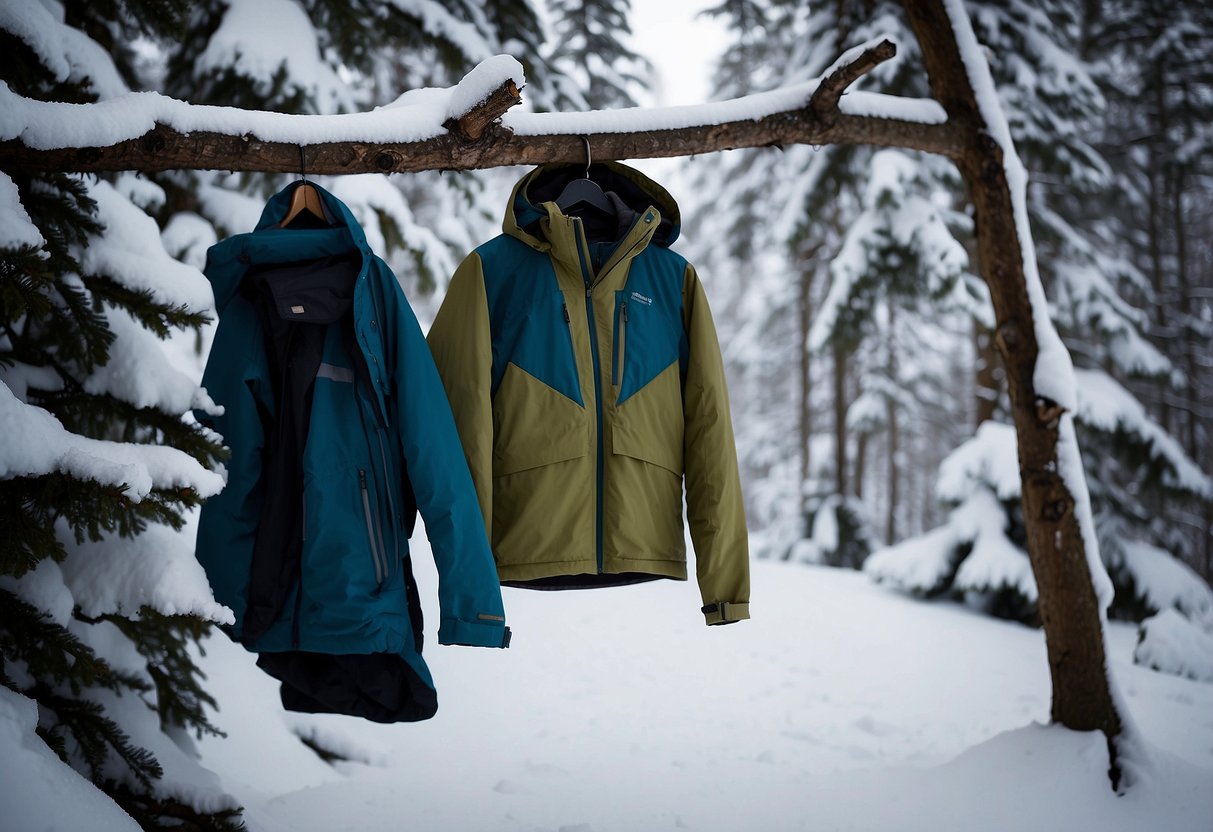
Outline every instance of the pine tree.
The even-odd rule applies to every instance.
[[[1097,63],[1096,81],[1107,102],[1107,111],[1097,134],[1100,151],[1112,162],[1114,195],[1102,215],[1107,230],[1102,241],[1139,271],[1138,305],[1147,319],[1149,342],[1171,359],[1171,370],[1129,379],[1127,385],[1148,408],[1155,419],[1207,473],[1213,470],[1213,375],[1209,346],[1213,338],[1206,287],[1213,281],[1208,234],[1204,233],[1213,210],[1208,197],[1211,108],[1208,91],[1213,85],[1213,13],[1202,3],[1179,3],[1165,9],[1135,0],[1084,6],[1082,51]],[[1152,539],[1213,582],[1213,501],[1159,490],[1144,497],[1141,511],[1149,517]]]
[[[707,270],[743,276],[723,305],[740,320],[721,322],[737,330],[724,340],[745,345],[733,365],[744,391],[737,399],[753,408],[737,421],[757,428],[738,437],[747,473],[758,482],[751,490],[752,516],[767,529],[768,544],[756,547],[773,555],[858,566],[874,543],[874,517],[883,513],[885,526],[917,528],[923,518],[894,503],[916,465],[901,464],[908,453],[938,461],[960,430],[921,429],[924,424],[948,425],[937,392],[929,388],[954,376],[952,351],[937,349],[980,303],[981,291],[965,269],[965,254],[952,237],[959,218],[937,203],[939,194],[955,188],[955,175],[946,164],[914,154],[835,145],[820,149],[793,146],[780,154],[740,151],[703,174],[701,186],[723,192],[714,203],[730,205],[729,228],[714,226],[715,216],[700,218],[708,243],[703,256],[717,265]],[[830,4],[812,12],[799,3],[756,4],[731,1],[709,11],[728,20],[736,38],[717,70],[721,96],[741,92],[732,83],[765,88],[802,82],[821,75],[843,50],[880,34],[902,32],[903,53],[894,67],[880,67],[857,87],[916,97],[926,92],[914,41],[893,4]],[[798,385],[787,384],[787,362],[800,365]],[[772,37],[754,37],[754,24]]]
[[[1076,58],[1082,29],[1073,3],[1055,2],[1031,5],[1018,3],[977,4],[971,15],[978,35],[996,57],[992,69],[1020,156],[1031,172],[1028,205],[1042,278],[1050,296],[1053,319],[1075,361],[1080,407],[1075,414],[1101,551],[1117,592],[1113,613],[1136,616],[1158,611],[1143,599],[1153,556],[1133,556],[1144,544],[1157,553],[1167,548],[1168,524],[1152,515],[1151,504],[1208,498],[1213,484],[1162,426],[1153,421],[1119,379],[1168,376],[1173,362],[1146,337],[1144,306],[1155,302],[1147,280],[1122,251],[1120,240],[1132,237],[1116,215],[1118,180],[1089,137],[1098,135],[1108,109],[1094,78],[1102,68]],[[883,552],[870,569],[874,575],[928,594],[948,590],[982,598],[993,613],[1028,620],[1035,616],[1035,584],[1028,572],[1018,486],[992,482],[989,474],[971,473],[960,487],[944,472],[937,492],[951,512],[945,525],[925,536]],[[989,466],[1014,464],[1014,453],[993,453],[991,435],[1010,435],[982,425],[977,437],[953,455],[951,467],[965,467],[971,458],[990,459]],[[1009,422],[1006,398],[998,393],[983,417]],[[923,541],[934,540],[941,568],[922,570]],[[996,518],[991,495],[996,495],[1003,512]],[[982,525],[973,524],[972,516],[987,518]],[[941,576],[937,585],[922,575]]]
[[[7,432],[0,455],[0,504],[6,530],[0,550],[0,684],[39,704],[39,736],[65,762],[96,784],[144,828],[241,829],[236,803],[213,789],[183,790],[178,777],[195,763],[169,739],[157,757],[143,745],[162,731],[181,737],[217,731],[204,711],[210,701],[187,649],[205,629],[205,620],[222,614],[205,587],[157,586],[133,579],[123,590],[88,573],[99,564],[136,576],[144,562],[193,556],[179,535],[185,512],[222,485],[216,469],[222,450],[216,438],[180,417],[191,405],[206,406],[205,396],[169,364],[158,340],[204,324],[209,294],[200,274],[173,262],[159,245],[154,222],[127,197],[139,188],[131,178],[110,183],[76,175],[0,175],[5,201],[0,257],[0,406]],[[0,75],[13,92],[30,98],[85,103],[124,92],[135,35],[169,36],[176,30],[184,4],[129,1],[121,12],[114,4],[68,3],[59,18],[38,6],[29,14],[45,38],[27,42],[11,31],[0,32],[8,59]],[[159,611],[156,595],[168,595],[186,609]]]
[[[590,109],[606,109],[637,105],[637,92],[645,88],[644,79],[651,71],[651,65],[626,43],[632,31],[628,17],[630,9],[630,0],[553,0],[550,4],[558,46],[552,57],[552,62],[566,74],[576,79],[584,90],[583,99]]]

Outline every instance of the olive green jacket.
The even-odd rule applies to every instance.
[[[705,294],[692,265],[667,247],[678,236],[679,210],[667,192],[635,170],[615,163],[594,164],[590,176],[617,200],[617,218],[567,216],[553,201],[571,179],[583,176],[583,167],[544,166],[526,175],[515,188],[501,235],[476,249],[457,269],[428,339],[454,413],[503,583],[562,588],[687,577],[682,498],[685,477],[686,508],[707,624],[748,619],[749,575],[747,536],[722,358]]]

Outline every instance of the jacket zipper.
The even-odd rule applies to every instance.
[[[613,364],[612,381],[614,386],[619,386],[622,379],[626,345],[626,333],[628,321],[628,309],[626,300],[622,300],[620,304],[620,317],[619,328],[616,340],[616,354]]]
[[[301,564],[295,591],[291,629],[291,648],[297,651],[300,646],[302,586],[303,581]],[[301,533],[301,546],[306,545],[306,529],[307,511],[306,492],[301,499],[302,528]]]
[[[578,218],[574,218],[574,223],[579,260],[585,287],[585,300],[590,342],[594,381],[597,430],[596,434],[597,456],[596,485],[596,517],[595,540],[597,573],[602,575],[604,567],[603,550],[604,496],[604,456],[603,417],[600,360],[592,293],[593,289],[593,280],[587,264],[584,235],[582,221]]]
[[[397,539],[398,531],[402,524],[402,519],[397,513],[392,494],[391,479],[388,472],[387,458],[384,443],[382,430],[376,430],[376,435],[378,442],[381,464],[389,507],[390,515],[395,520],[391,526],[395,544],[394,557],[389,558],[386,548],[384,553],[385,561],[385,577],[390,576],[392,566],[399,557],[400,547]]]
[[[381,562],[380,552],[376,542],[375,525],[373,520],[366,478],[366,473],[364,469],[359,469],[358,474],[365,520],[377,584],[383,584],[385,570]]]

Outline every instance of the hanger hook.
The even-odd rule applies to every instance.
[[[303,145],[298,145],[300,164],[300,174],[301,180],[306,180],[306,176],[305,153]]]
[[[586,157],[586,164],[584,178],[589,179],[590,177],[590,167],[592,162],[592,158],[589,139],[588,136],[581,136],[585,145]]]

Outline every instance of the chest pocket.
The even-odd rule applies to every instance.
[[[682,345],[685,341],[680,306],[669,299],[626,288],[615,293],[612,381],[616,388],[616,405],[621,406],[655,379],[671,365],[679,362]]]

